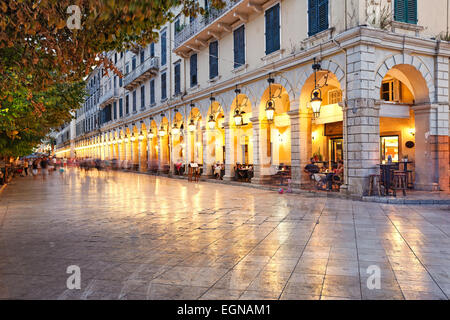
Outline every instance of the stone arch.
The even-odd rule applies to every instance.
[[[401,66],[409,66],[414,68],[417,73],[418,74],[408,77],[414,90],[413,94],[415,95],[416,103],[433,102],[435,94],[435,88],[433,80],[434,78],[431,71],[423,60],[419,57],[406,54],[397,54],[389,57],[380,65],[375,74],[375,89],[373,93],[373,98],[379,101],[379,93],[381,89],[381,85],[383,80],[389,71],[394,68],[403,69],[407,68]],[[417,76],[419,73],[423,79]]]
[[[280,74],[274,76],[275,82],[276,83],[282,86],[287,92],[290,98],[290,100],[295,100],[296,96],[296,92],[295,88],[291,83],[284,75]]]
[[[344,80],[345,76],[345,72],[341,66],[332,60],[323,60],[321,64],[322,70],[331,72],[335,75],[340,84],[340,87],[343,92],[347,89]],[[301,97],[301,92],[304,86],[310,77],[314,74],[314,71],[309,64],[308,66],[300,78],[297,86],[296,87],[296,92],[298,92],[298,97]],[[292,105],[292,109],[293,109],[299,106]]]

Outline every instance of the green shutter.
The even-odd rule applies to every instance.
[[[394,17],[395,21],[402,22],[406,22],[406,1],[408,0],[395,0]]]
[[[407,0],[407,23],[413,24],[417,24],[418,21],[417,16],[417,0]]]

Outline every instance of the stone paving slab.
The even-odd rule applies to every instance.
[[[17,178],[0,194],[0,299],[244,299],[347,300],[449,299],[450,293],[450,209],[448,205],[416,205],[362,202],[336,198],[306,196],[297,194],[279,194],[270,190],[201,182],[197,184],[182,180],[120,172],[83,172],[73,169],[62,174],[54,174],[45,179]],[[67,289],[67,266],[78,266],[81,271],[81,290]],[[379,271],[381,288],[372,290],[368,287],[372,274],[367,270],[375,265]]]

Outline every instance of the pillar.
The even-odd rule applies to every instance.
[[[268,138],[271,132],[269,131],[271,123],[264,121],[260,122],[258,117],[253,117],[251,120],[252,124],[253,138],[253,156],[254,176],[251,182],[257,184],[265,184],[270,183],[271,179],[270,171],[271,163],[271,159],[268,155],[268,151],[270,147],[268,144]]]
[[[234,166],[235,162],[233,149],[232,144],[232,130],[230,127],[229,121],[226,117],[224,122],[225,136],[225,152],[226,156],[225,159],[226,163],[225,164],[225,175],[222,179],[229,181],[233,179],[234,177]]]

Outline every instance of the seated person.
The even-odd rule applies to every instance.
[[[216,179],[221,179],[221,173],[222,167],[220,163],[218,161],[214,166],[213,170],[215,171],[213,172]]]
[[[333,172],[327,174],[326,178],[327,190],[331,191],[332,189],[332,185],[333,181],[341,181],[341,179],[344,168],[342,159],[339,163],[337,168],[333,170]]]
[[[306,173],[308,173],[311,177],[314,174],[319,173],[320,171],[317,165],[315,164],[314,159],[315,158],[311,158],[309,164],[305,166],[304,171]]]

